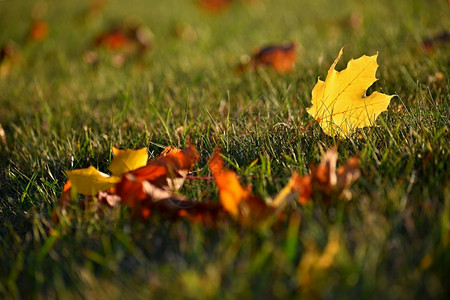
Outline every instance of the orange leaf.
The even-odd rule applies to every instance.
[[[129,23],[125,22],[122,24],[116,25],[112,27],[108,30],[98,35],[94,40],[95,47],[101,46],[107,49],[112,50],[121,50],[127,54],[136,54],[143,51],[147,50],[150,45],[150,42],[152,34],[150,30],[146,27],[135,23]]]
[[[235,172],[224,169],[224,162],[220,155],[220,149],[217,148],[209,163],[209,167],[212,173],[217,186],[218,186],[221,204],[227,212],[241,223],[250,225],[257,222],[265,219],[274,212],[275,208],[274,207],[270,207],[259,197],[251,193],[250,187],[244,188],[241,185]]]
[[[59,224],[59,219],[58,212],[59,212],[65,209],[70,202],[72,197],[71,196],[71,189],[72,185],[70,180],[67,180],[63,188],[63,191],[60,197],[58,207],[55,207],[53,211],[51,216],[52,220],[55,224]]]
[[[229,7],[230,3],[231,5],[232,0],[198,0],[198,4],[203,8],[213,12],[216,12],[221,11]]]
[[[29,35],[30,39],[36,42],[39,42],[44,40],[47,38],[49,30],[48,28],[48,24],[44,21],[40,20],[35,20],[31,25],[30,32],[29,30]]]
[[[194,165],[197,161],[199,157],[197,152],[192,144],[188,143],[188,146],[179,152],[173,151],[165,156],[159,157],[155,160],[150,162],[147,166],[143,167],[131,172],[134,175],[142,180],[146,180],[159,187],[168,187],[171,189],[179,189],[183,183],[184,179],[188,172]]]
[[[60,206],[63,208],[65,208],[71,200],[71,189],[72,185],[70,180],[71,179],[67,180],[63,188],[63,191],[60,197]]]
[[[121,197],[122,203],[128,206],[132,209],[136,207],[138,203],[147,199],[147,195],[145,193],[143,189],[142,182],[139,178],[129,173],[123,175],[121,181],[116,184],[116,191],[117,195]]]
[[[224,161],[220,156],[220,149],[217,149],[214,154],[209,163],[209,167],[213,174],[214,178],[219,190],[220,197],[220,201],[223,206],[232,216],[237,217],[239,213],[238,207],[242,200],[249,198],[249,192],[241,186],[239,182],[236,174],[232,171],[223,169],[224,165]]]
[[[281,73],[285,73],[293,71],[295,63],[297,59],[296,50],[296,43],[289,43],[291,44],[279,45],[272,45],[264,47],[256,52],[251,58],[249,62],[245,64],[240,65],[237,69],[238,72],[242,72],[248,69],[255,70],[261,67],[268,66],[272,67],[276,72]]]
[[[313,193],[312,183],[312,179],[310,175],[304,176],[299,176],[295,173],[294,172],[293,177],[295,181],[294,188],[298,191],[299,195],[299,203],[303,205],[307,203],[310,198],[312,197]]]
[[[152,33],[148,27],[132,22],[123,22],[122,24],[118,24],[113,26],[108,30],[100,34],[93,39],[92,47],[84,53],[83,57],[86,62],[94,65],[99,62],[99,55],[93,48],[101,47],[112,52],[111,61],[115,66],[120,67],[131,57],[138,57],[146,52],[150,46],[153,33]]]
[[[114,29],[109,32],[104,33],[98,36],[95,40],[95,44],[98,46],[102,46],[109,49],[113,50],[118,49],[125,46],[127,44],[131,42],[127,36],[125,34],[119,27],[118,29]]]

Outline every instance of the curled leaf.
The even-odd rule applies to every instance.
[[[348,200],[352,197],[349,188],[360,176],[359,163],[358,157],[353,157],[348,160],[346,164],[337,168],[337,153],[335,149],[330,149],[323,156],[321,162],[318,166],[310,166],[311,174],[304,176],[293,175],[294,183],[294,189],[298,191],[299,195],[299,202],[302,204],[306,204],[310,198],[312,198],[314,194],[319,194],[325,203],[329,202],[333,196],[342,197]]]

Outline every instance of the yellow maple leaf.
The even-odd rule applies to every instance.
[[[120,176],[123,174],[131,171],[137,169],[146,165],[148,160],[148,154],[146,148],[135,150],[128,149],[124,150],[117,149],[119,148],[112,147],[114,157],[108,169],[112,172],[112,174],[116,176]]]
[[[118,182],[120,181],[120,177],[116,176],[111,176],[107,174],[101,172],[91,165],[90,167],[82,169],[78,169],[71,171],[66,170],[65,172],[72,184],[72,188],[77,192],[89,196],[95,195],[99,191],[104,191],[114,186]]]
[[[319,79],[312,92],[312,106],[306,111],[317,120],[325,133],[331,136],[339,135],[345,137],[351,134],[355,129],[373,125],[375,120],[381,112],[385,111],[390,102],[390,99],[395,95],[388,95],[377,92],[372,93],[369,97],[365,95],[366,91],[377,79],[375,75],[378,66],[377,61],[378,54],[371,56],[363,56],[357,59],[353,59],[349,61],[347,68],[339,72],[334,69],[343,53],[342,48],[338,56],[330,68],[325,81]]]

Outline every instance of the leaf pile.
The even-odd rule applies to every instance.
[[[101,172],[92,166],[86,168],[66,172],[69,179],[66,183],[60,199],[60,208],[63,212],[78,193],[85,195],[81,202],[83,206],[95,200],[101,205],[113,207],[119,205],[123,205],[129,208],[135,217],[144,220],[149,219],[153,210],[157,210],[172,219],[183,218],[206,223],[215,223],[226,218],[227,214],[239,224],[251,226],[277,216],[290,200],[297,196],[301,205],[318,195],[327,203],[334,196],[339,197],[343,194],[349,194],[348,188],[359,176],[359,163],[356,157],[350,159],[346,165],[336,168],[337,154],[335,150],[328,151],[324,156],[320,165],[311,167],[311,175],[299,176],[294,172],[286,186],[272,199],[264,199],[252,193],[250,185],[243,188],[236,173],[225,168],[220,149],[216,150],[208,164],[219,192],[219,202],[214,200],[203,202],[188,199],[177,193],[182,186],[187,176],[200,157],[192,144],[188,143],[187,147],[181,150],[170,146],[157,158],[147,163],[148,156],[145,148],[137,150],[120,150],[113,147],[114,157],[109,168],[111,175]]]
[[[301,206],[314,199],[326,204],[336,198],[351,199],[350,186],[360,177],[359,160],[357,156],[350,158],[344,165],[337,167],[338,156],[335,149],[328,150],[323,156],[319,165],[310,167],[310,173],[302,176],[294,172],[286,185],[274,198],[264,199],[252,193],[251,185],[243,188],[236,173],[225,168],[220,149],[216,149],[208,164],[219,193],[219,201],[214,199],[204,202],[188,199],[178,193],[189,173],[200,157],[193,145],[189,141],[187,147],[180,149],[169,146],[154,160],[148,162],[147,149],[131,150],[122,150],[112,147],[114,157],[109,167],[110,175],[91,167],[66,172],[69,179],[65,185],[60,201],[60,209],[64,210],[77,193],[85,195],[81,202],[82,206],[96,199],[99,205],[114,206],[123,205],[129,208],[135,217],[146,220],[151,216],[152,211],[157,210],[173,219],[182,217],[195,221],[214,223],[228,215],[239,224],[246,225],[259,224],[273,217],[277,218],[282,210],[295,196]],[[330,68],[325,81],[319,80],[312,92],[312,105],[307,111],[315,118],[325,133],[332,136],[347,137],[357,128],[373,125],[377,116],[386,109],[392,96],[375,92],[365,97],[365,90],[376,81],[377,55],[361,57],[348,63],[347,69],[338,72],[334,69],[343,53],[342,49]],[[278,71],[284,71],[289,69],[295,56],[295,44],[263,48],[253,58],[253,66],[270,64]],[[99,43],[104,43],[109,47],[119,47],[122,40],[120,30],[117,36],[104,35],[98,38]]]

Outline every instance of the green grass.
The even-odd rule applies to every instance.
[[[82,15],[88,1],[49,1],[46,17],[50,27],[49,38],[41,43],[24,43],[34,1],[0,1],[0,45],[11,39],[21,46],[23,61],[7,78],[0,79],[0,123],[6,134],[6,144],[0,141],[0,292],[3,298],[176,298],[337,298],[442,299],[449,295],[448,278],[450,267],[449,108],[450,45],[441,45],[429,56],[420,49],[421,40],[450,27],[448,1],[324,1],[262,0],[253,4],[236,3],[223,13],[211,14],[199,10],[193,1],[108,1],[102,17],[88,18]],[[72,216],[55,225],[50,219],[66,179],[63,170],[94,166],[105,172],[111,160],[110,147],[132,148],[147,147],[151,157],[158,155],[166,145],[184,146],[188,136],[201,154],[195,169],[198,176],[210,175],[206,164],[211,154],[218,145],[244,183],[252,183],[254,192],[264,197],[272,196],[284,186],[293,170],[305,175],[311,164],[317,164],[325,150],[337,145],[340,164],[355,154],[360,154],[362,176],[352,188],[353,198],[348,202],[334,202],[327,207],[316,200],[304,207],[295,204],[287,209],[288,219],[273,228],[246,228],[227,221],[212,229],[184,221],[170,222],[156,214],[145,224],[131,220],[128,210],[119,208],[103,213],[81,210],[74,205],[69,211]],[[377,126],[361,130],[354,138],[339,140],[327,137],[316,124],[301,134],[302,130],[311,120],[305,109],[310,105],[311,91],[319,75],[322,79],[343,45],[345,54],[337,68],[343,68],[348,59],[379,52],[378,82],[369,89],[397,95],[377,121]],[[131,17],[146,25],[153,31],[152,50],[140,61],[131,61],[122,68],[114,68],[105,52],[97,69],[83,62],[82,56],[91,39],[113,21]],[[240,76],[232,71],[242,55],[250,54],[255,46],[294,40],[300,45],[296,72],[280,76],[269,69]],[[327,243],[330,232],[339,232],[340,247],[331,267],[314,273],[310,285],[300,285],[297,266],[313,244],[321,251]],[[218,193],[213,181],[188,180],[180,191],[188,197],[200,201],[217,201]],[[196,40],[186,40],[174,34],[176,26],[195,31]],[[349,25],[352,17],[361,18],[362,24],[357,29]],[[438,71],[444,78],[432,81]]]

